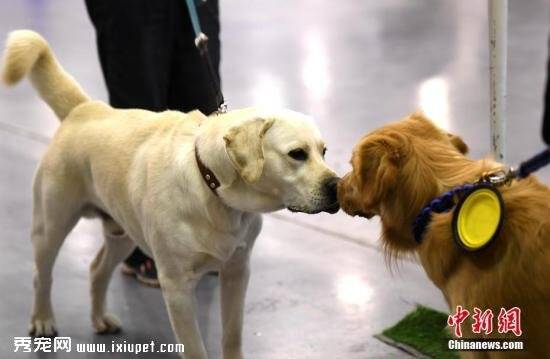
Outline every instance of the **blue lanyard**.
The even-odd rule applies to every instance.
[[[225,113],[227,110],[227,106],[225,102],[218,77],[212,63],[207,47],[208,37],[202,32],[196,5],[196,0],[186,0],[186,3],[194,33],[195,33],[195,45],[197,48],[205,66],[210,80],[212,94],[216,102],[217,108],[216,114]]]
[[[498,186],[510,182],[514,179],[520,180],[527,177],[532,173],[545,166],[550,164],[550,147],[522,163],[517,169],[502,170],[502,169],[484,176],[475,184],[466,184],[458,186],[446,192],[434,199],[424,207],[415,219],[412,225],[412,232],[417,243],[421,243],[425,231],[431,220],[432,213],[442,213],[450,211],[456,204],[455,197],[461,197],[473,190],[479,184],[488,184],[494,186]]]

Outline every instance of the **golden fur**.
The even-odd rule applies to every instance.
[[[488,337],[507,337],[497,332],[497,317],[501,306],[507,309],[517,306],[522,310],[521,319],[523,334],[518,340],[524,340],[525,351],[481,352],[462,352],[464,356],[493,358],[524,357],[542,358],[550,352],[550,188],[540,182],[533,176],[500,188],[505,205],[505,221],[500,236],[484,249],[475,253],[467,253],[454,243],[451,227],[452,213],[434,214],[421,243],[417,244],[412,235],[411,224],[422,208],[436,196],[461,184],[473,182],[486,171],[501,166],[489,160],[473,160],[466,157],[467,147],[460,138],[440,130],[420,113],[415,113],[402,120],[385,126],[363,137],[355,147],[352,157],[353,170],[345,176],[339,184],[338,195],[341,206],[346,213],[370,218],[375,215],[381,216],[383,245],[390,258],[408,254],[416,254],[430,279],[443,293],[452,313],[459,304],[473,313],[473,308],[492,309],[494,314],[493,333]],[[461,325],[464,337],[488,336],[471,333],[471,316]]]

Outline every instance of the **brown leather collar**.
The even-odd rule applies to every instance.
[[[214,174],[201,160],[199,156],[196,144],[194,149],[196,161],[200,172],[203,179],[212,192],[218,197],[217,189],[221,185],[219,181]]]

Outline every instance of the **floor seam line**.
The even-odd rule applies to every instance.
[[[24,128],[1,121],[0,122],[0,131],[31,140],[43,144],[48,144],[51,140],[51,138],[47,136],[41,134]]]
[[[302,227],[307,228],[312,230],[334,238],[366,248],[384,254],[383,249],[379,246],[368,243],[357,238],[319,227],[315,226],[311,224],[296,220],[290,219],[282,214],[272,213],[268,213],[267,216],[289,223]],[[411,263],[418,264],[418,261],[412,258],[406,257],[402,257],[398,259],[407,261]]]

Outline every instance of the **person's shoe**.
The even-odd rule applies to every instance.
[[[130,264],[125,261],[122,265],[122,273],[128,275],[133,276],[140,282],[144,284],[152,287],[159,288],[160,285],[157,274],[157,270],[154,261],[151,259],[146,259],[145,261],[139,264]]]

